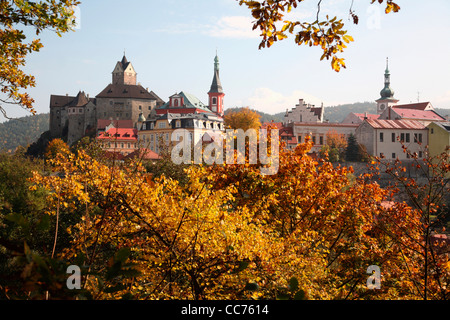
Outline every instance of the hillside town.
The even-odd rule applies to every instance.
[[[94,98],[81,91],[75,96],[63,95],[50,95],[50,130],[52,138],[67,137],[67,142],[70,146],[86,135],[95,135],[106,152],[116,154],[119,159],[135,156],[140,148],[148,159],[158,159],[161,145],[170,145],[172,131],[180,128],[188,130],[190,140],[195,144],[201,141],[209,141],[214,134],[226,132],[223,119],[225,106],[224,99],[225,94],[220,80],[219,69],[219,59],[216,53],[214,60],[213,79],[207,94],[208,104],[204,104],[198,97],[185,91],[179,91],[169,97],[166,103],[157,94],[137,82],[137,74],[132,64],[124,55],[121,61],[117,62],[112,73],[112,82]],[[442,154],[450,143],[450,121],[436,112],[431,102],[423,102],[400,104],[391,86],[388,59],[384,76],[384,85],[376,102],[377,114],[359,113],[349,113],[341,123],[328,122],[324,117],[324,106],[317,107],[308,103],[301,98],[292,110],[287,109],[283,122],[271,123],[279,129],[280,140],[284,141],[286,148],[292,150],[308,137],[314,142],[310,153],[319,153],[323,146],[327,144],[327,135],[331,132],[347,137],[354,135],[358,143],[363,146],[369,155],[389,159],[409,160],[410,154],[403,152],[403,145],[420,158],[424,158],[426,146],[431,157]],[[261,127],[267,127],[270,123],[263,123]]]

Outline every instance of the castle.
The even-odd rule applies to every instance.
[[[76,96],[62,95],[50,95],[50,131],[51,139],[58,138],[63,138],[70,146],[85,136],[97,136],[98,132],[105,131],[105,125],[114,122],[130,123],[135,128],[142,119],[154,119],[167,113],[204,112],[214,115],[221,119],[223,115],[223,99],[224,95],[219,76],[219,64],[217,54],[214,61],[214,75],[211,87],[208,93],[209,106],[202,104],[199,99],[193,98],[187,99],[179,94],[171,96],[167,103],[152,91],[141,86],[137,81],[137,74],[131,62],[129,62],[124,54],[122,60],[117,62],[112,73],[112,82],[93,98],[81,91]],[[186,103],[195,100],[195,104],[187,108]]]

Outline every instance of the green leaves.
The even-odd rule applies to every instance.
[[[70,30],[73,22],[73,11],[72,7],[78,5],[80,2],[76,0],[57,1],[47,0],[38,2],[23,0],[10,2],[1,0],[0,7],[0,52],[0,70],[1,92],[5,94],[5,98],[0,99],[0,103],[11,104],[16,104],[28,110],[34,114],[36,113],[33,106],[34,101],[28,94],[20,91],[35,86],[35,78],[31,75],[25,74],[22,68],[25,64],[27,54],[33,52],[39,51],[43,46],[39,39],[35,39],[28,43],[24,43],[26,39],[24,33],[20,28],[24,26],[34,28],[37,36],[44,30],[49,29],[60,35]],[[0,104],[0,111],[4,110]]]

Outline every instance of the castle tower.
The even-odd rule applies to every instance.
[[[225,95],[223,91],[219,75],[219,59],[216,53],[214,67],[214,75],[210,90],[208,93],[209,99],[209,109],[213,112],[223,117],[224,112],[223,103],[223,98]]]
[[[134,69],[131,63],[130,61],[129,63],[124,53],[124,55],[121,61],[118,61],[112,73],[112,84],[115,84],[136,85],[137,81],[137,74]]]
[[[395,99],[394,96],[394,91],[390,86],[390,75],[388,63],[388,59],[387,57],[386,64],[386,68],[384,77],[385,79],[384,83],[384,87],[381,91],[380,93],[381,97],[377,101],[376,99],[377,105],[377,113],[380,114],[390,107],[394,106],[399,100]]]

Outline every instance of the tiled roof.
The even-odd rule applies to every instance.
[[[135,141],[137,138],[137,129],[129,128],[112,128],[105,132],[101,132],[98,137],[98,139],[109,139],[126,140]]]
[[[261,128],[264,129],[265,129],[270,125],[276,126],[277,129],[280,130],[283,128],[283,123],[281,122],[264,122],[263,124],[262,122]]]
[[[422,129],[426,129],[426,128],[421,122],[413,120],[370,120],[370,119],[365,121],[375,129],[418,129],[416,130]]]
[[[393,108],[411,109],[420,110],[424,111],[429,105],[430,105],[432,109],[430,102],[424,102],[420,103],[415,103],[399,105],[395,105]]]
[[[158,97],[149,92],[140,85],[136,85],[114,84],[109,84],[105,89],[96,96],[98,98],[126,98],[145,99],[158,100]]]
[[[414,119],[426,120],[437,121],[441,121],[445,120],[445,119],[432,110],[428,110],[412,109],[393,107],[393,110],[397,113],[403,118]]]
[[[160,159],[160,156],[156,153],[153,151],[149,149],[144,148],[142,149],[136,150],[125,157],[126,159],[137,158],[138,158],[146,160],[153,160]]]
[[[379,114],[372,114],[356,113],[352,113],[356,116],[362,120],[364,120],[367,116],[367,119],[377,119],[379,118]]]
[[[93,98],[88,99],[84,92],[80,91],[76,97],[67,95],[51,95],[50,98],[50,108],[54,107],[75,106],[75,107],[80,106],[84,106],[90,101],[94,102],[96,100]]]

